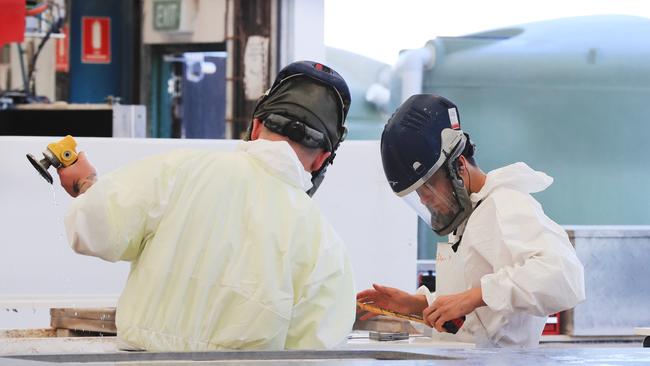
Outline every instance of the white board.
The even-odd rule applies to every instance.
[[[0,329],[14,328],[45,327],[49,324],[48,308],[59,306],[109,306],[114,304],[123,287],[129,268],[129,263],[108,263],[96,258],[78,255],[71,250],[65,237],[62,219],[71,199],[59,185],[54,168],[49,169],[55,180],[54,187],[41,178],[24,156],[27,152],[39,157],[47,144],[58,139],[46,137],[0,137],[0,296]],[[412,291],[416,285],[417,227],[416,215],[391,192],[382,171],[378,141],[346,141],[339,150],[335,161],[315,197],[325,214],[347,245],[355,274],[357,290],[368,288],[374,281]],[[239,142],[232,140],[202,140],[78,138],[78,150],[87,152],[100,175],[137,159],[176,148],[203,148],[229,151]]]

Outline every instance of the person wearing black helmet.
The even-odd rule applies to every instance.
[[[349,91],[343,78],[325,65],[304,61],[290,64],[281,71],[269,91],[259,99],[249,130],[249,141],[242,142],[234,152],[195,151],[175,151],[140,161],[95,179],[95,172],[83,153],[76,164],[58,171],[62,185],[75,199],[65,221],[70,243],[77,252],[112,261],[132,261],[131,271],[117,308],[118,337],[129,345],[152,351],[193,351],[227,349],[279,350],[329,348],[345,340],[354,322],[354,288],[352,272],[344,245],[311,198],[345,135],[345,118],[350,105]]]
[[[253,119],[248,132],[248,139],[254,138],[252,134],[255,127],[261,124],[272,133],[284,136],[288,140],[313,151],[323,150],[318,166],[310,170],[312,177],[312,187],[306,192],[311,196],[315,193],[324,178],[327,167],[333,163],[336,151],[347,135],[347,130],[344,124],[351,102],[350,92],[343,78],[334,70],[322,64],[308,61],[295,62],[281,70],[272,86],[258,101],[253,113]]]
[[[412,96],[399,107],[385,126],[381,141],[382,164],[389,184],[397,196],[405,200],[438,235],[449,235],[449,245],[439,245],[436,282],[437,293],[432,294],[423,286],[413,295],[397,289],[378,285],[357,294],[357,300],[401,313],[421,314],[427,324],[442,333],[456,333],[442,337],[486,346],[534,346],[538,344],[547,315],[571,308],[585,299],[583,266],[578,259],[565,231],[545,215],[540,204],[530,195],[548,188],[553,179],[520,162],[485,173],[480,169],[475,159],[475,147],[468,134],[461,129],[458,109],[452,102],[440,96],[424,94]],[[368,312],[362,319],[374,316]]]

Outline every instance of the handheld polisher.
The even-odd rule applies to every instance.
[[[67,167],[75,163],[77,160],[78,155],[75,149],[77,144],[73,137],[69,135],[58,141],[48,144],[46,150],[42,152],[44,158],[39,161],[32,154],[26,154],[26,156],[29,161],[45,180],[52,184],[53,180],[52,176],[48,173],[48,169],[51,165],[56,168]]]

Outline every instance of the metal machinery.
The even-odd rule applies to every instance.
[[[71,135],[81,137],[146,137],[146,110],[144,106],[132,105],[124,105],[117,103],[113,104],[23,104],[7,110],[0,110],[0,135],[27,136],[60,136]]]

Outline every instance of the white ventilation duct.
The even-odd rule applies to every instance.
[[[430,70],[435,64],[436,56],[435,47],[431,41],[425,47],[417,49],[408,50],[401,52],[397,62],[392,68],[390,74],[391,78],[399,78],[401,82],[401,88],[400,103],[404,101],[412,95],[422,93],[423,75],[425,70]],[[390,90],[388,87],[389,82],[380,80],[369,87],[366,92],[366,101],[373,103],[379,110],[387,111],[390,100]]]
[[[403,102],[412,95],[422,93],[422,89],[423,73],[425,69],[431,69],[435,63],[435,48],[426,46],[422,48],[404,51],[400,55],[398,60],[393,68],[393,74],[399,77],[402,85],[401,90],[401,102]]]

